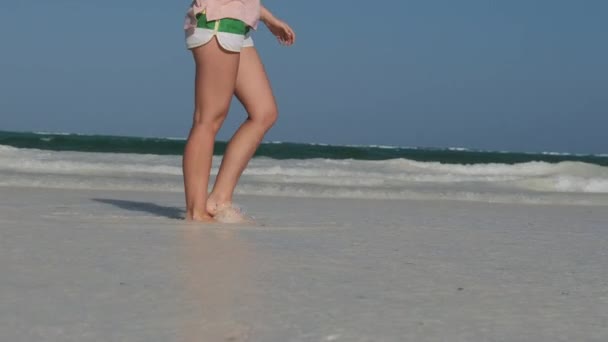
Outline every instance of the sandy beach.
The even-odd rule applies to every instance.
[[[608,1],[427,1],[339,2],[232,0],[182,1],[3,1],[0,7],[0,32],[6,32],[0,63],[0,342],[608,342],[608,45],[606,41]],[[206,223],[187,221],[185,216],[214,220]]]
[[[236,199],[258,222],[257,226],[190,224],[181,220],[183,201],[180,193],[45,189],[1,187],[0,198],[0,341],[445,341],[607,341],[608,335],[608,211],[602,206],[506,204],[455,201],[328,199],[240,196]]]

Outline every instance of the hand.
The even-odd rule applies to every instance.
[[[273,19],[264,22],[272,34],[276,37],[280,44],[287,46],[292,46],[295,42],[295,34],[289,25],[281,20],[275,18],[271,18]]]

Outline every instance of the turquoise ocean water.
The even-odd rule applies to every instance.
[[[266,142],[261,145],[256,155],[280,160],[289,159],[312,159],[316,158],[331,159],[376,160],[405,159],[426,162],[437,162],[455,164],[487,164],[492,163],[513,164],[537,161],[556,163],[567,161],[575,161],[604,166],[608,166],[608,155],[585,155],[549,152],[516,152],[484,151],[471,149],[457,148],[396,147],[390,146],[339,146],[320,144],[309,144],[282,142]],[[185,143],[184,139],[130,137],[99,135],[87,135],[60,133],[17,132],[0,131],[0,145],[22,148],[27,148],[56,151],[66,151],[122,153],[166,155],[182,155]],[[226,146],[226,142],[217,142],[215,148],[215,155],[222,155]]]

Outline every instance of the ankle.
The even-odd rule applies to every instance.
[[[220,204],[231,203],[232,200],[230,196],[220,195],[222,194],[217,194],[212,192],[208,197],[208,201],[212,201],[213,202],[216,204]]]

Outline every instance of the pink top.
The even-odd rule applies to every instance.
[[[224,18],[231,18],[240,20],[256,30],[260,15],[260,0],[194,0],[187,14],[185,28],[187,30],[195,28],[197,25],[196,15],[206,9],[206,13],[207,19],[211,21]]]

